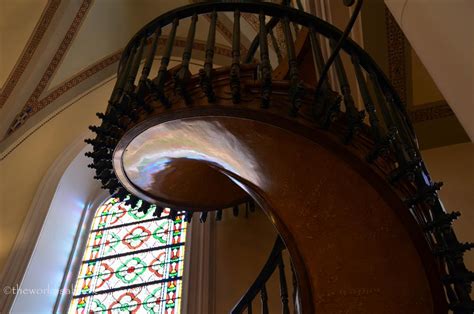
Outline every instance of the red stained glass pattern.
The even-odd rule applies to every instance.
[[[92,227],[84,254],[82,263],[74,291],[73,299],[69,308],[69,313],[162,313],[171,314],[180,313],[181,305],[182,279],[183,275],[186,231],[187,225],[182,215],[173,220],[169,218],[169,210],[165,209],[160,217],[153,217],[153,208],[146,214],[138,211],[140,203],[136,208],[132,208],[112,197],[99,208],[93,220]]]

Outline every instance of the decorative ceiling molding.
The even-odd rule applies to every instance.
[[[409,114],[410,118],[413,123],[417,123],[427,121],[449,117],[454,115],[454,113],[448,104],[444,101],[437,102],[431,103],[424,105],[412,107],[410,111],[409,109]]]
[[[404,105],[407,106],[407,94],[406,87],[407,82],[406,78],[407,74],[405,63],[405,36],[387,7],[385,5],[385,21],[387,32],[388,56],[389,73],[388,74],[390,81],[397,92]]]
[[[9,136],[15,131],[25,124],[27,120],[45,108],[61,96],[83,82],[87,80],[111,66],[113,66],[121,59],[122,50],[120,50],[115,53],[90,66],[57,86],[43,98],[38,97],[35,101],[27,103],[22,111],[16,117],[9,127],[7,136]],[[230,58],[232,57],[232,48],[219,45],[216,45],[214,50],[215,54]],[[206,46],[205,42],[196,40],[193,44],[193,49],[197,51],[205,52]],[[40,88],[42,88],[41,92],[52,77],[54,71],[47,71],[50,76],[44,76],[40,83],[35,90],[39,90],[41,83],[46,84]],[[186,39],[176,37],[174,47],[183,48],[186,46]],[[162,47],[166,44],[167,36],[161,36],[158,44]]]
[[[28,107],[32,108],[32,115],[39,110],[37,104],[42,93],[45,89],[48,83],[56,71],[71,44],[83,21],[86,15],[92,4],[93,0],[84,0],[66,34],[54,56],[35,90],[28,100],[26,104],[24,109]]]
[[[9,97],[33,56],[38,46],[51,22],[62,0],[52,0],[49,1],[40,18],[17,63],[5,83],[5,84],[1,90],[0,97],[0,108],[2,108],[8,98]]]
[[[385,20],[387,32],[388,50],[388,59],[389,71],[388,76],[393,86],[399,95],[404,105],[407,106],[407,76],[412,74],[406,69],[406,54],[408,48],[406,44],[407,40],[403,32],[387,7],[385,7]],[[423,105],[409,106],[409,114],[412,122],[415,123],[448,117],[454,115],[454,113],[446,102],[447,101],[441,101]]]
[[[49,64],[40,81],[24,106],[22,110],[15,118],[12,122],[7,132],[6,136],[8,136],[26,122],[26,120],[43,108],[45,106],[40,104],[39,99],[60,64],[60,63],[67,51],[82,23],[86,15],[92,4],[93,0],[83,0],[83,1],[70,26],[67,32],[53,58]]]

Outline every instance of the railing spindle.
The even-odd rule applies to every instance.
[[[185,48],[183,53],[181,66],[177,73],[174,76],[174,83],[176,92],[184,99],[186,104],[188,105],[192,103],[192,99],[187,92],[186,88],[186,84],[190,78],[191,74],[189,70],[189,66],[192,54],[192,50],[196,31],[196,26],[198,18],[196,12],[192,17],[190,26],[188,32]]]
[[[222,210],[217,210],[215,214],[215,220],[217,221],[221,221],[222,219],[222,214],[223,214]]]
[[[288,297],[288,292],[287,285],[286,276],[284,268],[284,264],[283,257],[280,252],[280,257],[278,263],[279,274],[280,288],[280,294],[282,305],[282,313],[285,314],[289,314]]]
[[[285,40],[286,43],[289,68],[290,85],[289,94],[290,101],[292,104],[292,108],[290,112],[293,116],[296,116],[301,106],[301,99],[304,91],[302,83],[299,78],[298,66],[296,56],[295,48],[291,31],[288,17],[283,18],[283,24]]]
[[[264,283],[261,289],[261,294],[262,312],[263,314],[267,314],[269,313],[268,304],[268,297],[267,293],[266,286]]]
[[[297,302],[298,284],[296,274],[294,268],[295,267],[291,267],[292,275],[292,288],[293,286],[292,295],[293,302],[295,309],[296,307]]]
[[[232,49],[232,61],[230,77],[230,84],[232,96],[232,100],[234,104],[239,103],[241,98],[240,91],[241,87],[240,86],[240,10],[236,9],[234,12],[233,38]]]
[[[179,24],[179,19],[175,18],[173,21],[171,30],[165,46],[165,48],[161,60],[160,67],[158,72],[158,76],[154,80],[155,91],[162,105],[168,108],[172,105],[171,104],[167,97],[164,94],[164,85],[167,78],[167,70],[169,63],[176,35],[176,31]]]
[[[352,139],[354,135],[356,135],[361,128],[363,124],[363,120],[365,115],[364,111],[358,111],[356,107],[352,96],[350,87],[343,63],[339,54],[338,54],[336,58],[334,63],[340,87],[342,92],[348,120],[348,129],[345,140],[344,139],[345,143],[349,143]]]
[[[272,81],[271,74],[272,76],[272,71],[270,63],[268,47],[267,34],[265,28],[265,15],[263,12],[259,14],[260,30],[260,51],[261,67],[262,79],[261,77],[262,85],[262,101],[261,106],[266,109],[270,103],[270,99],[272,88]]]
[[[129,93],[133,91],[134,87],[134,83],[139,69],[143,53],[144,47],[146,43],[146,37],[144,36],[141,40],[133,60],[126,84],[124,88],[125,93]]]
[[[203,211],[202,213],[201,211],[200,218],[200,222],[202,223],[206,222],[208,216],[208,212],[207,211]]]
[[[364,104],[369,117],[370,127],[375,144],[376,147],[369,154],[366,159],[370,162],[374,161],[379,155],[384,153],[388,148],[388,143],[385,142],[381,131],[381,127],[379,119],[377,115],[376,109],[369,92],[359,61],[357,57],[353,55],[352,58],[352,62],[354,66],[356,77]]]
[[[130,55],[128,57],[127,61],[123,70],[120,74],[117,80],[116,86],[113,91],[110,99],[109,103],[114,104],[120,99],[122,95],[131,69],[135,54],[137,47],[136,49],[136,46],[131,49]]]
[[[252,309],[252,302],[250,301],[247,306],[247,312],[248,314],[252,314],[253,310]]]
[[[283,58],[279,45],[279,44],[274,34],[273,29],[270,29],[269,33],[272,43],[272,45],[277,56],[277,59],[279,63],[282,62]]]
[[[143,92],[147,83],[148,77],[150,73],[158,45],[158,42],[161,35],[161,27],[158,27],[152,36],[152,42],[149,50],[147,54],[146,59],[144,64],[139,82],[139,89],[138,93],[140,96]]]
[[[337,113],[340,109],[340,104],[341,98],[339,94],[333,91],[327,79],[321,77],[321,74],[324,70],[325,65],[323,56],[321,46],[316,34],[316,30],[314,28],[310,28],[309,36],[315,71],[319,76],[318,81],[325,80],[321,82],[321,87],[320,91],[316,90],[314,95],[313,106],[313,116],[319,120],[319,124],[324,128],[328,128],[332,120],[335,119]]]
[[[297,6],[298,9],[302,11],[304,11],[304,8],[302,4],[301,0],[296,0]]]
[[[216,27],[218,15],[215,9],[212,14],[211,19],[208,37],[206,47],[204,68],[199,71],[200,79],[200,84],[204,93],[207,97],[209,103],[215,102],[215,96],[212,85],[212,76],[213,62],[214,52],[216,33]]]

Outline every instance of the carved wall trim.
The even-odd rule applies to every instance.
[[[408,73],[407,73],[405,65],[405,36],[387,7],[385,5],[385,21],[387,32],[388,59],[389,71],[388,75],[391,82],[405,106],[407,105],[406,77]]]
[[[84,0],[81,5],[63,40],[60,45],[54,56],[40,81],[33,93],[28,100],[25,107],[30,107],[34,113],[41,109],[36,105],[42,93],[45,89],[48,83],[54,74],[61,62],[81,25],[86,15],[92,4],[92,0]]]
[[[37,48],[52,20],[60,4],[61,0],[51,0],[47,5],[42,14],[19,59],[6,81],[5,84],[1,90],[0,97],[0,108],[2,108],[8,98],[9,97],[33,56]]]
[[[453,116],[454,113],[448,104],[444,101],[436,102],[420,106],[411,107],[409,111],[409,115],[412,122],[415,123],[432,120]]]
[[[25,124],[27,120],[46,107],[61,96],[70,90],[91,77],[111,66],[113,66],[121,59],[122,50],[120,50],[115,53],[90,66],[62,83],[56,87],[43,98],[27,103],[21,112],[17,115],[15,119],[11,124],[8,131],[8,136]],[[216,45],[215,50],[215,54],[230,58],[232,56],[232,52],[230,48],[224,46]],[[193,44],[193,50],[205,52],[206,43],[202,41],[195,41]],[[186,39],[182,38],[176,38],[174,46],[178,48],[184,48],[186,44]],[[168,36],[162,36],[159,41],[159,46],[164,46]],[[48,77],[45,72],[43,78],[46,85],[51,78],[52,78],[53,72],[48,72],[52,74]],[[45,86],[42,87],[42,93],[44,90]],[[40,86],[35,89],[39,90]],[[33,95],[30,98],[31,101]]]

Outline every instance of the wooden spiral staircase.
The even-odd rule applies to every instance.
[[[133,205],[141,200],[148,205],[141,207],[159,214],[164,207],[171,207],[174,215],[184,210],[189,221],[194,212],[201,212],[201,221],[205,221],[208,213],[248,202],[254,202],[268,214],[281,236],[259,278],[233,310],[233,313],[252,312],[251,301],[261,292],[265,314],[265,282],[280,263],[282,248],[288,248],[297,288],[298,303],[294,310],[304,313],[446,313],[450,309],[456,313],[473,313],[474,304],[470,296],[473,274],[463,264],[463,254],[474,245],[459,242],[451,226],[460,213],[446,212],[436,193],[442,185],[432,181],[422,161],[413,129],[403,105],[385,76],[367,53],[347,37],[363,2],[355,3],[354,14],[344,32],[314,16],[303,12],[300,3],[294,9],[285,0],[282,5],[263,2],[243,1],[219,2],[213,1],[193,4],[168,12],[149,23],[132,38],[122,56],[117,79],[106,113],[97,113],[103,124],[90,127],[98,136],[86,141],[95,148],[88,155],[104,188]],[[226,65],[213,63],[218,17],[224,13],[233,15],[232,62]],[[194,76],[189,70],[197,23],[205,18],[210,24],[203,68]],[[258,33],[245,55],[241,48],[240,31],[241,13],[255,15],[260,23]],[[180,66],[169,69],[169,63],[177,30],[182,20],[190,20],[186,45]],[[287,292],[282,289],[282,312],[289,313]],[[163,49],[157,72],[152,71],[158,49]],[[158,48],[159,39],[166,35],[166,44]],[[276,27],[282,30],[280,38],[273,32]]]

